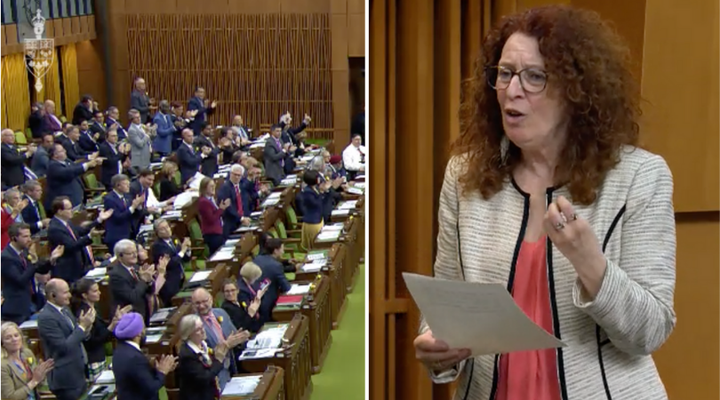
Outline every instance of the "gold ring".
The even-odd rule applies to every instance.
[[[555,229],[559,231],[560,230],[564,229],[565,225],[564,223],[560,222],[559,222],[554,225]]]

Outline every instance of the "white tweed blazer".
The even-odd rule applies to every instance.
[[[601,244],[608,263],[602,286],[594,301],[584,303],[580,296],[579,284],[573,267],[548,239],[547,267],[555,336],[564,341],[568,346],[557,350],[557,367],[562,400],[658,400],[668,398],[651,356],[668,338],[676,323],[673,301],[675,281],[676,242],[674,213],[672,201],[673,185],[671,173],[663,158],[640,149],[625,146],[620,155],[620,162],[607,176],[599,191],[597,200],[590,206],[575,205],[576,213],[590,223]],[[515,263],[528,218],[529,196],[509,181],[502,190],[489,200],[484,200],[478,192],[461,193],[458,178],[466,166],[460,157],[454,157],[448,164],[440,197],[438,247],[434,269],[436,277],[482,283],[500,283],[512,288]],[[455,400],[491,400],[495,397],[499,359],[498,355],[477,357],[432,377],[438,384],[461,378]],[[562,187],[547,189],[548,203],[562,194],[572,201],[568,191]],[[428,330],[423,320],[421,332]]]

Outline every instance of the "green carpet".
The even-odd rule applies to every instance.
[[[365,399],[365,265],[361,264],[354,290],[348,297],[346,310],[340,321],[340,328],[331,332],[333,340],[321,373],[312,377],[314,388],[310,400],[361,400]]]

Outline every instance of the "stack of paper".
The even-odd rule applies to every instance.
[[[255,338],[247,342],[247,348],[255,350],[260,349],[276,349],[280,347],[286,330],[287,330],[287,325],[283,325],[278,327],[265,330],[257,334]]]
[[[22,330],[31,329],[37,329],[38,325],[38,321],[36,320],[28,320],[24,322],[18,327]]]
[[[234,247],[228,247],[226,248],[222,248],[213,255],[210,259],[210,261],[224,261],[232,259],[234,256]]]
[[[193,191],[186,191],[177,196],[174,202],[173,206],[175,210],[179,210],[192,202],[194,198],[199,197],[197,190]],[[199,188],[199,182],[198,185]]]
[[[167,308],[162,308],[157,310],[151,317],[149,321],[151,323],[161,323],[165,322],[176,308],[177,307],[171,307]]]
[[[326,264],[326,260],[322,260],[320,261],[316,261],[312,263],[308,263],[304,264],[301,268],[301,272],[310,273],[319,272]]]
[[[98,384],[110,384],[115,382],[114,374],[112,370],[106,369],[101,372],[97,377],[95,381]]]
[[[354,188],[355,187],[363,189],[365,188],[365,182],[357,182],[354,184]]]
[[[189,283],[193,283],[202,282],[208,279],[210,275],[212,272],[212,270],[206,270],[204,271],[199,271],[195,272],[189,281]]]
[[[254,359],[267,358],[274,357],[278,350],[275,348],[271,348],[267,349],[259,349],[255,350],[251,349],[246,349],[238,358],[239,360]]]
[[[333,210],[331,213],[332,216],[345,216],[349,215],[350,211],[349,209],[341,209],[337,210]]]
[[[191,178],[190,179],[188,183],[188,187],[199,191],[199,187],[202,180],[206,176],[199,172],[195,172],[197,173]]]
[[[161,340],[163,335],[168,328],[165,326],[160,326],[156,327],[150,327],[146,328],[146,342],[152,344],[157,343]]]
[[[355,187],[351,187],[349,188],[348,189],[348,193],[352,194],[361,195],[365,192],[364,191],[362,188]]]
[[[293,284],[290,289],[287,293],[287,295],[300,295],[308,293],[310,289],[310,284],[300,285],[302,284]]]
[[[357,202],[357,200],[353,200],[351,201],[347,201],[340,205],[338,209],[352,209],[356,208]]]
[[[89,270],[85,276],[87,278],[93,280],[102,279],[106,274],[107,276],[107,268],[95,268],[90,270]]]
[[[341,232],[339,231],[325,231],[327,232],[322,232],[318,234],[317,239],[319,241],[330,241],[339,239]]]
[[[326,251],[318,251],[316,252],[312,252],[308,254],[307,253],[306,259],[309,261],[313,261],[313,262],[321,260],[326,260],[328,252]]]
[[[252,394],[260,383],[261,378],[260,374],[256,376],[234,377],[226,384],[221,396],[246,396]]]

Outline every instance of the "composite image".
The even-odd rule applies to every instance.
[[[720,398],[720,3],[714,0],[149,0],[1,0],[0,92],[0,400],[675,400]]]

